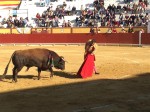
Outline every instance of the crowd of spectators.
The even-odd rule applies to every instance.
[[[93,0],[93,9],[88,8],[88,6],[84,7],[82,4],[80,10],[77,10],[75,5],[71,7],[72,6],[67,6],[67,4],[64,0],[63,4],[58,5],[54,11],[53,9],[53,5],[50,1],[50,3],[48,7],[42,14],[38,13],[37,12],[36,17],[33,17],[32,21],[30,20],[29,22],[28,18],[24,18],[20,17],[21,18],[9,16],[8,18],[4,18],[0,17],[0,27],[8,28],[19,27],[48,27],[46,28],[53,27],[101,27],[119,27],[140,26],[144,26],[148,25],[149,17],[148,13],[146,13],[146,8],[148,7],[148,3],[147,0],[140,0],[138,4],[134,3],[130,4],[129,0],[125,0],[125,3],[128,2],[122,6],[118,4],[118,5],[111,4],[107,7],[104,7],[104,2],[100,0]],[[76,16],[76,19],[73,21],[64,19],[65,16]]]
[[[99,0],[95,0],[93,3],[94,5],[94,9],[93,11],[89,10],[83,10],[81,15],[80,17],[76,19],[77,26],[84,26],[82,25],[89,26],[94,26],[95,24],[99,26],[104,26],[111,27],[118,26],[116,27],[125,26],[131,26],[129,25],[136,26],[145,26],[147,25],[149,20],[149,16],[148,13],[145,12],[147,7],[147,0],[142,1],[137,4],[135,3],[134,2],[132,6],[129,2],[129,4],[124,4],[124,6],[119,5],[119,3],[116,7],[114,4],[110,5],[106,8],[104,7],[103,3],[99,2],[97,1]],[[117,15],[119,15],[118,19],[117,16]]]
[[[44,12],[42,14],[40,17],[41,18],[36,17],[36,21],[39,27],[43,26],[46,27],[71,27],[73,26],[71,21],[69,20],[65,21],[64,16],[70,16],[78,14],[76,13],[78,12],[79,16],[76,17],[74,26],[79,27],[83,27],[99,26],[97,27],[103,26],[112,27],[117,26],[115,27],[127,26],[131,26],[129,25],[136,26],[145,26],[147,25],[149,20],[149,16],[148,13],[145,13],[146,9],[148,5],[147,0],[142,1],[138,3],[139,4],[134,3],[131,5],[130,3],[126,4],[124,4],[124,6],[119,5],[119,4],[116,6],[113,4],[105,8],[104,6],[104,2],[100,2],[99,0],[94,0],[93,3],[93,10],[92,10],[87,7],[84,8],[82,4],[81,6],[81,10],[79,11],[77,11],[75,6],[71,7],[72,6],[67,6],[67,5],[64,1],[62,5],[57,6],[56,10],[52,10],[52,6],[48,6],[50,7]],[[117,20],[117,15],[119,15]]]
[[[18,18],[16,17],[10,16],[7,18],[2,18],[0,15],[0,28],[18,28],[31,27],[35,27],[36,25],[35,21],[33,20],[32,22],[28,20],[28,17],[24,18],[22,17]]]

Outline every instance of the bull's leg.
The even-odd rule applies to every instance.
[[[40,80],[41,69],[39,67],[38,70],[38,80]]]
[[[22,68],[23,67],[19,67],[19,68],[15,66],[13,69],[13,77],[12,78],[14,79],[11,79],[15,82],[17,82],[17,77],[18,73]]]
[[[50,78],[52,78],[54,74],[53,71],[52,67],[49,68],[50,74]]]

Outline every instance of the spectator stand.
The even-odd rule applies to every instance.
[[[68,23],[68,19],[71,23],[71,27],[92,27],[90,26],[99,27],[124,27],[129,27],[129,25],[138,26],[146,26],[148,20],[145,20],[145,16],[148,11],[149,7],[147,7],[145,12],[142,13],[144,18],[140,20],[139,23],[137,21],[133,21],[125,20],[125,15],[128,14],[130,19],[132,15],[131,14],[138,16],[140,15],[135,10],[134,12],[132,8],[134,4],[133,2],[130,2],[130,8],[128,7],[130,10],[124,10],[126,9],[122,7],[125,6],[127,6],[124,1],[125,0],[115,0],[111,1],[109,0],[105,0],[104,7],[102,8],[101,6],[100,10],[97,10],[94,5],[94,0],[71,0],[67,1],[55,0],[48,3],[50,4],[45,4],[44,0],[41,0],[40,3],[38,3],[34,1],[28,1],[27,3],[27,0],[26,1],[22,1],[22,2],[19,7],[18,12],[22,13],[23,11],[20,10],[27,10],[26,13],[22,14],[17,13],[18,20],[21,16],[26,22],[26,15],[28,18],[28,25],[24,26],[31,27],[48,27],[46,28],[53,27],[61,27],[65,26],[63,22],[65,21],[65,25],[67,21]],[[112,14],[112,12],[108,12],[108,19],[106,16],[106,11],[109,5],[113,5],[113,3],[116,8],[120,3],[121,8],[115,9],[115,14]],[[47,25],[46,26],[45,20],[46,18],[42,16],[44,14],[42,13],[47,13],[48,8],[53,14],[50,16],[54,16],[47,21],[51,22]],[[59,8],[63,6],[63,5],[65,1],[66,5],[64,8],[64,12],[62,13],[58,12],[58,14],[56,10],[59,6]],[[77,8],[75,13],[69,11],[73,7]],[[40,17],[39,21],[37,21],[36,16],[37,13],[39,13],[41,17]],[[9,17],[10,16],[14,16],[12,12],[8,12]],[[120,14],[121,12],[123,16],[121,20],[120,18]],[[60,19],[59,14],[63,14]],[[77,23],[76,18],[79,18],[79,20]],[[2,19],[4,15],[5,14],[1,14]],[[88,17],[83,17],[81,16],[90,16]],[[8,16],[6,19],[7,20]],[[34,8],[34,12],[33,10]]]

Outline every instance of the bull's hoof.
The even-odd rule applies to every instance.
[[[0,77],[0,81],[1,81],[6,78],[2,76]]]
[[[53,78],[53,76],[50,76],[50,78]]]
[[[12,82],[12,83],[16,83],[18,81],[13,79]]]

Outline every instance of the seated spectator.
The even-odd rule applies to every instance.
[[[29,21],[28,17],[27,17],[23,19],[25,25],[25,27],[28,21]]]
[[[19,27],[24,27],[25,25],[25,23],[23,17],[20,17],[19,23]]]
[[[109,3],[109,6],[107,8],[108,11],[112,11],[112,7]]]
[[[148,13],[146,13],[145,17],[144,17],[146,21],[146,25],[148,25],[149,20],[150,16],[149,17]]]
[[[52,21],[52,27],[58,27],[58,24],[57,19],[53,18]]]
[[[76,25],[77,26],[78,26],[77,23],[78,25],[79,17],[76,17],[75,21]]]
[[[36,22],[38,25],[39,27],[39,23],[41,16],[38,12],[36,15]]]
[[[118,27],[119,26],[119,22],[118,21],[117,22],[115,18],[114,20],[113,23],[114,21],[114,26]]]
[[[7,22],[6,18],[3,18],[1,25],[2,23],[2,27],[7,28]]]
[[[66,8],[67,6],[66,2],[63,2],[63,7]]]
[[[146,26],[146,20],[143,16],[142,22],[142,26]]]
[[[145,4],[147,8],[148,5],[148,0],[144,0],[144,4]]]
[[[64,18],[63,20],[63,18],[58,18],[58,27],[62,27],[63,23]]]
[[[94,0],[93,5],[96,6],[98,5],[98,0]]]
[[[26,27],[35,28],[37,28],[37,25],[33,19],[32,19],[27,22]],[[45,26],[45,23],[44,24]]]
[[[117,7],[117,12],[120,13],[121,13],[121,5],[118,4]]]
[[[66,28],[67,27],[72,27],[71,21],[69,20],[68,20]]]
[[[105,22],[106,24],[105,20],[106,19],[101,19],[101,26],[105,26]]]
[[[7,21],[7,28],[13,28],[13,24],[9,21]]]
[[[95,7],[95,8],[98,12],[101,8],[101,5],[98,3]]]
[[[14,20],[14,25],[15,27],[19,27],[19,21],[17,17],[15,17]]]
[[[124,12],[127,12],[127,6],[125,4],[122,9],[123,9]]]
[[[88,23],[88,26],[91,27],[91,26],[94,27],[94,20],[90,19]]]
[[[146,6],[144,2],[141,2],[141,8],[142,8],[141,12],[145,11],[143,12],[145,12],[146,8]]]
[[[81,21],[81,25],[82,27],[85,22],[85,17],[82,15],[79,17]]]
[[[131,8],[130,4],[127,4],[127,14],[130,10],[131,12]]]
[[[100,4],[104,5],[104,0],[99,0]]]
[[[129,18],[129,14],[125,11],[124,13],[126,13],[124,15],[126,20],[127,19]]]
[[[140,13],[139,16],[141,20],[144,16],[143,13]]]
[[[38,21],[41,17],[39,13],[36,14],[36,18]]]
[[[74,5],[72,8],[72,15],[76,14],[76,7]]]
[[[110,20],[109,18],[109,20],[105,22],[105,26],[110,27],[112,22]]]
[[[132,25],[133,26],[134,25],[133,22],[132,18],[129,18],[128,22],[129,24],[127,25]]]
[[[88,26],[88,19],[85,19],[84,25],[87,26]]]
[[[138,6],[135,2],[132,7],[132,12],[133,14],[137,13]]]
[[[44,22],[45,20],[45,25],[46,27],[50,27],[50,18],[49,20],[48,16],[46,16]]]
[[[116,7],[113,3],[112,8],[112,13],[115,14],[116,12]]]
[[[141,26],[142,24],[142,19],[138,18],[137,19],[137,23],[136,21],[137,25],[137,26]]]
[[[67,27],[67,24],[65,20],[63,20],[62,27]]]
[[[123,14],[121,12],[119,15],[119,21],[122,21],[123,19]]]

